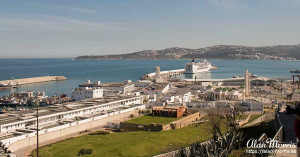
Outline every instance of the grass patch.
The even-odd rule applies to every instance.
[[[247,124],[253,121],[259,117],[265,114],[252,114],[250,118],[249,119],[249,120]]]
[[[197,141],[204,141],[208,140],[211,136],[208,130],[208,123],[206,122],[199,125],[192,125],[184,128],[159,132],[150,132],[142,131],[130,132],[116,133],[104,135],[86,135],[43,147],[40,150],[41,156],[54,157],[65,157],[76,156],[80,150],[84,148],[88,148],[93,150],[92,154],[85,156],[99,156],[103,157],[110,156],[150,156],[159,154],[163,152],[178,149],[178,147],[182,147]]]
[[[236,116],[236,120],[239,120],[239,117],[242,122],[242,120],[246,120],[249,115],[243,115],[240,117],[241,116]]]
[[[125,122],[130,123],[139,124],[143,124],[147,125],[152,123],[161,124],[168,124],[181,118],[182,117],[178,118],[166,117],[153,116],[149,115],[145,115],[128,121]]]

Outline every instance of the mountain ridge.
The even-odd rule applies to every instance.
[[[218,59],[246,59],[269,60],[300,60],[300,44],[296,45],[286,45],[264,46],[258,46],[260,47],[237,45],[216,45],[208,47],[200,48],[196,49],[176,47],[167,48],[162,50],[144,50],[131,53],[124,54],[108,55],[85,55],[74,58],[78,60],[100,59],[98,60],[113,59],[186,59],[195,58]]]

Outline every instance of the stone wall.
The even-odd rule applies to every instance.
[[[123,129],[127,131],[150,131],[148,130],[153,131],[160,131],[164,130],[164,125],[160,124],[157,124],[153,123],[148,125],[140,124],[135,124],[131,123],[121,122],[120,125],[120,129]]]
[[[205,117],[205,114],[199,115],[201,114],[197,112],[197,113],[192,114],[171,123],[170,126],[171,129],[178,129],[184,127],[193,123],[200,120],[204,115]]]
[[[244,126],[244,127],[249,126],[250,126],[260,123],[264,121],[267,121],[275,118],[274,115],[274,113],[268,113],[266,114],[265,114],[261,116],[256,119],[245,125]]]
[[[239,126],[242,126],[246,124],[246,122],[247,124],[251,116],[251,114],[249,115],[248,116],[246,119],[239,122]]]

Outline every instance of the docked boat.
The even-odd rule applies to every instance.
[[[7,84],[3,83],[0,83],[0,90],[3,89],[7,89],[18,88],[19,86],[19,85],[12,82],[11,82]]]
[[[194,59],[191,62],[187,63],[186,62],[185,69],[185,73],[188,74],[193,74],[202,72],[209,71],[212,67],[210,62],[206,60],[201,61],[197,63],[196,63]]]
[[[300,73],[300,70],[293,70],[291,71],[289,72],[291,73]]]

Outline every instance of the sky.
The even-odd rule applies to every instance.
[[[11,0],[0,0],[0,58],[34,58],[53,57],[57,58],[75,57],[81,55],[95,55],[120,54],[152,49],[163,49],[171,47],[199,48],[217,45],[234,45],[257,46],[286,45],[300,44],[300,0],[294,0],[80,0]]]

